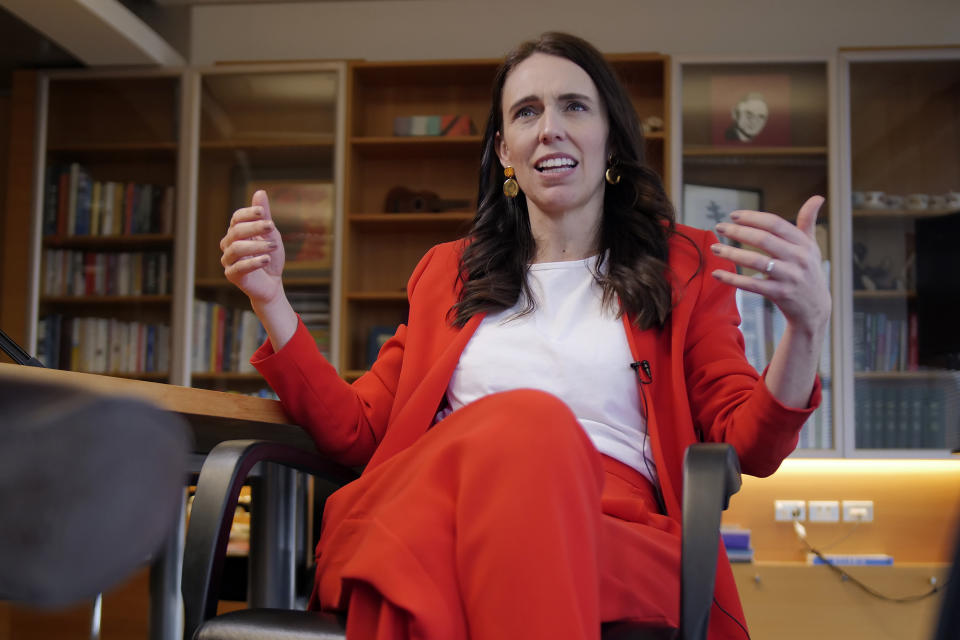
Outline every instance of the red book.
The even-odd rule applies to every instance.
[[[919,369],[918,340],[918,317],[916,312],[910,312],[908,315],[908,349],[907,370],[911,371],[915,371]]]
[[[88,252],[84,254],[84,279],[85,283],[84,290],[84,295],[94,295],[97,293],[96,288],[97,254],[92,252]]]
[[[123,233],[128,235],[133,233],[133,217],[135,209],[136,187],[136,183],[127,183],[124,201],[124,214]]]

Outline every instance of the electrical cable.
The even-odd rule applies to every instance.
[[[743,631],[747,639],[748,640],[752,640],[749,632],[742,622],[720,605],[715,596],[714,595],[713,602],[717,608],[734,622],[736,623],[739,628]]]
[[[862,521],[863,520],[857,519],[854,523],[850,530],[836,539],[824,545],[820,545],[821,551],[829,549],[849,539],[857,530]]]
[[[842,580],[848,580],[867,594],[883,601],[902,604],[916,602],[930,597],[942,591],[949,582],[949,580],[933,585],[929,592],[901,597],[888,596],[872,588],[850,574],[832,562],[818,549],[812,546],[806,539],[806,531],[802,524],[795,520],[794,529],[800,541],[806,546],[808,550],[820,559],[823,563],[840,576]]]

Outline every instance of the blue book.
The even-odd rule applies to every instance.
[[[824,554],[824,556],[832,564],[836,566],[892,566],[894,563],[893,557],[886,554]],[[821,565],[826,564],[822,558],[810,552],[807,557],[807,565]]]
[[[754,551],[752,548],[748,549],[728,549],[726,551],[728,559],[731,563],[746,563],[753,562],[754,558]]]
[[[751,549],[751,533],[749,529],[722,528],[720,533],[725,546],[728,551],[735,549],[742,550],[746,550]]]

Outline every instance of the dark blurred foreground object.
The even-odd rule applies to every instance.
[[[65,385],[6,380],[0,389],[0,598],[43,607],[57,607],[92,598],[119,583],[157,554],[173,527],[184,496],[187,460],[192,440],[186,424],[179,416],[140,400],[98,394]]]

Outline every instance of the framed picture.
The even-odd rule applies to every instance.
[[[760,189],[736,187],[715,186],[686,183],[683,187],[682,220],[684,224],[702,229],[713,229],[717,223],[727,221],[731,212],[739,209],[762,210],[762,193]]]
[[[247,184],[246,202],[250,201],[255,190],[264,189],[269,199],[272,217],[283,239],[286,260],[285,271],[296,272],[300,275],[311,273],[327,275],[332,268],[333,237],[334,187],[332,183],[291,180],[266,180]]]
[[[742,75],[716,75],[711,78],[710,92],[712,141],[714,145],[731,146],[789,146],[791,142],[790,121],[790,77],[786,74],[746,74]]]

